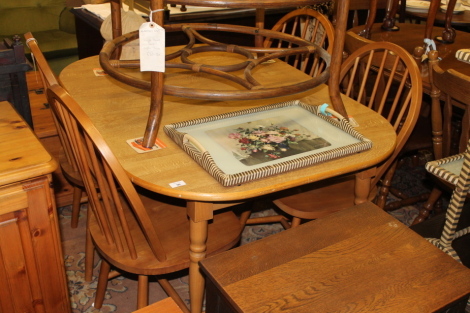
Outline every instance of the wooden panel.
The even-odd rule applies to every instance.
[[[27,195],[24,191],[21,185],[17,184],[6,187],[0,189],[0,204],[1,202],[0,211],[0,215],[27,208],[28,199],[27,201]]]
[[[1,284],[2,294],[5,290],[10,298],[5,299],[1,299],[3,307],[7,305],[8,309],[1,312],[34,312],[33,299],[30,288],[31,284],[26,267],[26,259],[23,250],[22,240],[19,229],[18,220],[14,213],[11,213],[0,216],[0,249],[1,259],[0,257]]]
[[[57,164],[51,157],[38,141],[25,122],[20,118],[9,102],[0,102],[0,112],[2,112],[2,119],[0,119],[0,185],[4,185],[26,179],[32,176],[38,176],[43,175],[52,171],[57,167]]]
[[[259,308],[268,308],[285,312],[338,312],[345,308],[355,308],[350,312],[437,312],[464,303],[470,292],[470,270],[462,265],[374,205],[365,203],[238,248],[201,261],[201,265],[213,284],[208,292],[216,293],[220,299],[210,294],[207,299],[216,303],[208,303],[206,312],[260,312]]]
[[[183,312],[177,305],[172,298],[169,297],[164,299],[145,307],[133,312],[134,313],[153,313],[157,312],[162,313],[181,313]]]
[[[40,281],[41,290],[47,291],[48,296],[44,298],[44,305],[47,312],[66,312],[70,310],[68,298],[68,292],[63,259],[63,255],[60,243],[60,235],[58,227],[58,221],[57,212],[52,202],[52,194],[49,188],[49,180],[42,178],[23,185],[28,194],[28,209],[30,228],[32,231],[32,240],[35,258],[37,262],[37,270],[40,276]]]
[[[3,115],[0,121],[0,288],[0,304],[1,312],[16,313],[56,313],[71,312],[58,224],[57,212],[51,187],[51,174],[58,164],[44,148],[30,129],[7,102],[0,102],[0,110]]]

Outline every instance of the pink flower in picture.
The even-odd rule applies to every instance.
[[[285,152],[290,149],[290,145],[296,144],[303,139],[310,137],[308,134],[300,134],[298,129],[291,130],[287,127],[283,126],[270,125],[272,126],[259,126],[252,128],[239,127],[233,132],[228,135],[228,138],[237,140],[241,151],[248,155],[259,152],[265,153],[265,157],[273,159],[281,158],[281,152]]]

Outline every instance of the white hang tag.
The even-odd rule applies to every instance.
[[[139,29],[140,53],[140,71],[148,71],[165,72],[165,30],[159,25],[153,22],[148,22],[142,24]]]

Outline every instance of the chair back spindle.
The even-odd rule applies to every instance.
[[[392,157],[379,167],[375,180],[379,179],[396,157],[406,142],[418,118],[422,95],[422,85],[418,68],[413,58],[401,48],[391,43],[383,42],[379,43],[371,43],[359,48],[350,55],[343,65],[341,75],[343,79],[341,83],[342,89],[345,95],[376,111],[386,118],[392,125],[397,133],[397,146]]]
[[[59,119],[53,113],[52,115],[62,149],[59,153],[59,161],[62,173],[69,183],[73,186],[72,207],[71,227],[75,229],[78,225],[80,213],[80,207],[82,202],[83,186],[83,181],[78,170],[76,159],[69,142],[66,138],[64,127]],[[51,85],[58,84],[57,79],[44,56],[38,45],[38,43],[31,32],[29,32],[24,35],[27,44],[31,51],[32,57],[40,75],[45,90],[47,90]],[[87,257],[86,268],[86,280],[89,281],[92,277],[92,257]]]
[[[330,85],[335,82],[342,96],[351,98],[379,113],[393,126],[397,134],[396,147],[390,156],[375,168],[370,180],[364,178],[364,183],[353,174],[302,187],[284,197],[274,200],[274,204],[283,211],[292,216],[291,226],[295,227],[301,223],[303,219],[316,219],[351,206],[357,199],[356,195],[360,194],[365,198],[371,200],[375,199],[378,205],[383,207],[388,193],[387,186],[378,182],[388,181],[394,175],[397,162],[397,158],[415,126],[420,111],[422,98],[422,82],[419,70],[412,56],[404,49],[390,42],[368,42],[364,41],[364,45],[359,47],[344,60],[337,80],[330,80]],[[382,118],[381,121],[370,121],[370,123],[387,123]],[[358,175],[366,176],[370,174],[362,172]],[[336,195],[332,200],[331,194]]]
[[[293,11],[287,14],[282,18],[273,26],[272,30],[296,36],[310,42],[314,43],[323,48],[331,54],[334,40],[334,30],[333,26],[326,16],[312,9],[306,8],[302,8]],[[320,75],[323,71],[325,67],[325,63],[314,53],[306,53],[308,54],[286,56],[283,60],[298,69],[313,77]],[[293,48],[292,43],[270,38],[265,38],[264,47],[275,47],[280,49]]]
[[[52,85],[48,91],[48,97],[52,108],[66,130],[67,137],[78,156],[79,169],[84,179],[85,186],[92,204],[91,209],[102,234],[110,245],[114,245],[117,250],[122,253],[128,253],[132,260],[138,257],[130,230],[133,217],[141,226],[142,232],[145,236],[156,258],[160,261],[166,261],[166,255],[156,231],[144,206],[134,187],[128,178],[126,173],[110,150],[101,135],[96,129],[87,116],[71,97],[58,85]]]

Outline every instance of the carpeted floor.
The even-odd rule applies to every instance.
[[[70,223],[71,207],[60,208],[60,225],[62,232],[66,268],[71,296],[72,307],[74,313],[85,312],[89,313],[104,312],[116,312],[129,313],[135,310],[137,285],[136,279],[131,275],[124,277],[115,278],[108,283],[108,287],[103,307],[99,310],[93,307],[94,296],[96,288],[99,265],[99,258],[95,256],[94,280],[90,282],[84,282],[84,252],[85,242],[84,238],[85,228],[86,205],[83,205],[78,229],[70,229]],[[396,187],[407,191],[410,195],[420,193],[429,189],[429,185],[422,167],[411,167],[406,163],[400,170],[393,183]],[[247,226],[243,233],[241,245],[282,231],[282,227],[278,224]],[[170,281],[182,298],[188,303],[188,279],[186,270],[170,276]],[[409,225],[418,212],[415,206],[409,206],[390,213],[405,224]],[[150,282],[150,303],[157,301],[166,297],[164,293],[157,282]],[[261,215],[267,215],[275,213],[268,202],[267,203],[258,203],[257,211],[252,214]],[[470,312],[470,306],[466,311]]]

